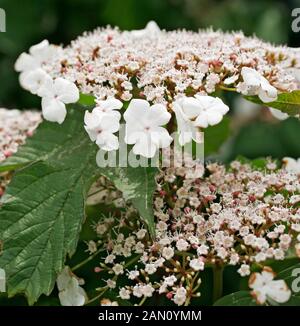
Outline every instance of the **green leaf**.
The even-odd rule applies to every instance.
[[[131,200],[147,223],[152,234],[154,229],[154,221],[152,203],[153,193],[156,187],[154,177],[157,170],[149,168],[99,168],[96,163],[97,146],[91,142],[83,127],[83,119],[84,111],[80,105],[69,109],[68,116],[62,126],[54,123],[44,122],[39,126],[36,132],[18,152],[15,156],[11,157],[0,166],[1,171],[19,168],[2,199],[2,205],[0,211],[0,239],[4,247],[3,253],[0,257],[0,266],[6,270],[8,281],[8,295],[12,296],[18,293],[25,293],[30,304],[35,303],[41,294],[49,294],[53,288],[57,274],[62,268],[67,254],[72,255],[76,249],[79,233],[85,217],[85,201],[87,193],[93,181],[102,174],[110,178],[124,194],[125,198]]]
[[[80,154],[81,148],[87,145],[86,151],[88,152],[94,149],[94,153],[96,153],[95,148],[92,143],[88,140],[87,136],[83,128],[83,111],[80,106],[76,106],[75,109],[68,109],[68,117],[62,125],[60,125],[45,121],[38,127],[33,137],[28,138],[25,145],[20,147],[17,153],[0,164],[0,172],[14,170],[26,165],[40,160],[43,161],[50,161],[56,165],[64,165],[66,159],[72,163],[72,155]],[[75,160],[73,164],[78,164]]]
[[[101,173],[113,182],[118,189],[122,191],[123,195],[126,200],[131,200],[133,204],[138,210],[140,214],[142,219],[148,227],[149,231],[152,236],[154,235],[153,203],[153,195],[156,188],[155,176],[158,172],[157,168],[149,167],[140,167],[134,168],[129,167],[125,168],[112,168],[106,169]]]
[[[204,134],[205,139],[204,144],[204,151],[205,155],[210,155],[214,154],[218,152],[220,148],[229,137],[230,135],[230,118],[228,117],[224,117],[222,121],[218,125],[209,127],[205,129]]]
[[[258,96],[245,96],[245,100],[246,99],[257,104],[259,104],[277,109],[291,116],[294,116],[300,114],[300,93],[299,89],[289,93],[283,93],[279,94],[277,100],[273,102],[267,103],[262,102],[259,98]]]
[[[0,264],[6,271],[8,275],[8,292],[10,297],[20,292],[25,292],[30,304],[33,304],[42,293],[47,295],[51,292],[58,272],[62,269],[66,254],[73,254],[76,248],[78,237],[84,217],[84,180],[81,169],[57,169],[42,162],[38,162],[18,172],[3,200],[4,204],[0,212],[0,219],[1,223],[0,234],[4,247],[3,253],[0,259]]]
[[[95,97],[93,95],[85,94],[80,93],[80,97],[78,103],[79,104],[85,106],[95,106]]]
[[[214,306],[256,306],[255,300],[252,298],[249,291],[239,291],[225,296],[221,298],[214,303]]]
[[[34,137],[32,137],[16,156],[11,158],[3,164],[10,168],[27,164],[30,164],[16,173],[2,200],[2,206],[0,210],[0,238],[4,247],[3,253],[0,257],[0,266],[5,269],[8,277],[8,295],[12,296],[20,292],[25,293],[30,304],[34,303],[42,293],[49,294],[53,288],[57,273],[61,270],[67,254],[72,255],[76,248],[78,237],[84,217],[84,207],[86,194],[95,176],[100,173],[95,163],[96,148],[89,140],[84,131],[82,124],[83,110],[70,110],[68,118],[62,127],[56,124],[42,123]]]

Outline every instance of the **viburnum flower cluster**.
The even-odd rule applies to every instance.
[[[16,61],[15,66],[16,71],[20,72],[20,83],[23,88],[41,97],[42,99],[42,109],[43,117],[48,121],[62,123],[65,119],[67,113],[65,104],[76,103],[79,99],[79,91],[75,84],[64,78],[58,77],[54,79],[47,73],[47,69],[44,68],[45,63],[52,58],[56,56],[59,49],[50,44],[46,39],[40,43],[31,47],[28,53],[22,53]]]
[[[78,102],[79,92],[94,96],[97,106],[91,111],[87,111],[85,118],[85,127],[91,139],[105,152],[119,149],[119,141],[117,137],[121,121],[125,120],[126,126],[125,144],[133,145],[133,153],[150,158],[161,148],[169,146],[172,140],[170,135],[173,131],[172,115],[176,116],[180,144],[183,145],[191,141],[202,142],[204,138],[199,136],[199,131],[219,123],[230,108],[214,93],[219,90],[233,90],[245,95],[256,95],[265,103],[275,101],[280,92],[289,92],[299,88],[299,80],[300,55],[298,50],[285,47],[276,47],[255,38],[246,37],[241,33],[223,33],[210,30],[196,32],[180,31],[169,32],[161,30],[154,22],[150,22],[145,29],[121,32],[116,28],[103,28],[85,34],[74,41],[66,48],[51,45],[45,40],[29,49],[29,53],[22,53],[16,62],[15,69],[20,72],[20,82],[24,88],[42,97],[43,117],[48,120],[62,123],[66,116],[66,104]]]
[[[65,267],[58,276],[57,281],[57,286],[59,293],[59,298],[62,306],[82,306],[86,302],[87,296],[84,290],[80,285],[83,285],[83,280],[77,278],[71,271],[69,267]]]
[[[27,137],[30,137],[41,121],[41,116],[39,112],[32,111],[28,111],[10,110],[0,108],[0,163],[4,161],[8,157],[12,155],[17,152],[19,146],[25,143]]]
[[[192,169],[188,161],[185,167],[164,169],[157,178],[158,185],[154,201],[156,221],[156,237],[152,240],[143,226],[136,217],[137,212],[112,190],[100,191],[102,202],[125,208],[120,210],[118,217],[106,217],[94,225],[94,229],[101,240],[99,245],[92,239],[89,243],[89,252],[94,253],[100,245],[108,254],[95,270],[100,275],[107,275],[103,287],[99,288],[100,294],[110,290],[118,291],[120,300],[128,300],[132,302],[141,303],[154,296],[162,296],[178,305],[186,305],[201,295],[201,272],[208,267],[234,265],[241,278],[250,276],[249,283],[251,293],[259,304],[263,304],[270,300],[280,303],[287,302],[292,294],[283,280],[274,280],[275,275],[270,267],[264,265],[271,260],[283,261],[287,255],[300,256],[300,180],[299,165],[296,160],[287,157],[282,168],[278,168],[275,162],[267,160],[265,168],[256,168],[247,163],[236,161],[232,162],[229,168],[215,163],[206,165],[196,164]],[[194,177],[190,171],[197,171]],[[261,269],[262,272],[251,273]]]
[[[31,136],[41,121],[41,117],[40,113],[31,111],[8,110],[0,108],[0,163],[15,153],[16,153],[20,145],[24,144],[27,138]],[[0,173],[0,199],[4,193],[4,191],[11,178],[11,173]]]

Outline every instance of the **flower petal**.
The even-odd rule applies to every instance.
[[[21,85],[24,89],[28,90],[33,94],[40,94],[40,91],[44,86],[47,81],[48,78],[51,78],[43,69],[39,68],[36,69],[31,71],[26,72],[22,72],[19,77],[19,80]]]
[[[120,117],[120,115],[116,115],[108,113],[109,114],[105,114],[105,112],[101,118],[100,127],[101,129],[110,133],[114,133],[118,131],[119,131],[120,125],[119,121]],[[117,113],[119,112],[114,112]]]
[[[136,143],[133,148],[133,153],[136,155],[140,155],[147,158],[151,158],[154,157],[157,149],[157,147],[151,139],[151,138],[149,135],[143,134],[143,137],[139,139]]]
[[[106,112],[114,110],[119,110],[122,108],[123,104],[120,100],[114,98],[110,98],[104,101],[100,101],[96,102],[98,103],[97,109],[98,109],[103,112]]]
[[[79,91],[76,85],[73,83],[65,79],[61,78],[57,78],[54,82],[54,86],[55,94],[58,95],[58,99],[64,103],[67,104],[72,103],[76,103],[79,99]]]
[[[290,298],[291,296],[291,292],[289,288],[287,287],[286,283],[282,280],[277,280],[269,282],[267,290],[267,296],[269,297],[276,302],[281,303],[287,302]]]
[[[146,118],[148,123],[149,121],[151,125],[152,126],[161,126],[167,124],[171,118],[171,114],[169,113],[164,105],[160,104],[156,104],[151,106],[147,113],[148,113]]]
[[[206,113],[201,113],[203,114],[200,114],[197,118],[194,123],[194,125],[202,128],[207,128],[209,124],[208,122],[207,115]]]
[[[86,300],[86,296],[85,292],[78,284],[78,282],[75,277],[73,277],[70,282],[70,284],[68,288],[59,292],[59,296],[60,302],[62,306],[82,306],[84,305]]]
[[[58,100],[50,98],[42,98],[42,109],[43,117],[47,120],[53,122],[58,122],[60,125],[65,120],[67,113],[67,111],[64,103]]]
[[[179,99],[179,102],[185,115],[190,119],[193,119],[197,117],[202,111],[202,107],[200,101],[199,102],[198,98],[190,97],[186,97],[181,100],[181,102]]]
[[[18,72],[29,71],[35,69],[39,67],[39,63],[30,55],[24,52],[18,58],[15,63],[15,70]]]
[[[274,117],[279,120],[285,120],[289,118],[289,115],[288,114],[281,111],[280,110],[269,107],[269,110],[273,117]]]
[[[155,127],[157,128],[153,128],[151,132],[151,140],[160,148],[165,148],[169,146],[173,140],[173,138],[171,137],[166,129],[162,127]]]
[[[100,148],[106,151],[109,151],[116,150],[119,148],[119,144],[118,137],[111,133],[107,132],[103,132],[97,136],[96,143],[99,147]]]
[[[218,112],[214,112],[213,110],[206,112],[206,117],[209,125],[212,126],[219,124],[222,120],[223,119],[223,115],[222,114]]]
[[[271,85],[269,83],[264,77],[263,80],[261,84],[261,88],[259,91],[258,95],[261,100],[265,103],[276,101],[278,94],[277,89]]]
[[[150,105],[148,101],[141,99],[132,99],[130,103],[123,116],[126,122],[130,120],[133,121],[135,120],[138,121],[144,116],[147,114],[147,111],[150,107]]]
[[[32,56],[36,57],[40,57],[39,58],[45,55],[45,54],[48,50],[49,46],[49,44],[48,40],[44,40],[39,43],[30,47],[29,52]]]

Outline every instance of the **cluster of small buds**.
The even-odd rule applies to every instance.
[[[40,113],[32,111],[6,110],[6,109],[0,108],[0,163],[12,155],[17,151],[19,146],[25,143],[27,137],[30,137],[34,131],[41,121],[41,117]],[[10,176],[6,173],[7,174],[0,174],[0,199],[3,194],[6,186],[10,180]]]
[[[0,162],[2,162],[8,157],[15,153],[20,145],[24,144],[26,138],[31,136],[38,125],[41,121],[41,116],[39,112],[32,111],[28,111],[10,110],[0,108]]]
[[[146,230],[136,217],[138,213],[129,205],[125,212],[121,210],[119,219],[110,218],[102,219],[96,226],[97,233],[108,253],[96,272],[107,272],[109,276],[104,287],[118,290],[120,299],[140,303],[154,296],[162,296],[178,305],[188,304],[200,295],[201,272],[207,267],[231,265],[235,266],[241,277],[250,276],[252,268],[263,267],[266,260],[283,260],[289,252],[299,256],[300,238],[300,175],[292,171],[288,165],[278,169],[276,162],[268,160],[263,168],[256,168],[249,164],[233,161],[228,168],[214,162],[202,168],[202,176],[194,178],[186,177],[190,172],[190,167],[168,168],[163,170],[157,178],[158,187],[154,200],[156,223],[154,241],[150,238]],[[255,285],[259,292],[259,284]]]
[[[247,85],[241,83],[246,76],[246,72],[242,73],[242,67],[252,68],[266,79],[257,78],[254,85],[250,85],[249,92],[253,92],[255,87],[264,86],[264,81],[268,80],[275,88],[281,91],[290,91],[297,88],[300,63],[300,57],[299,50],[280,46],[275,46],[252,37],[245,37],[241,32],[223,33],[219,31],[205,30],[194,32],[182,30],[166,32],[152,22],[142,31],[121,32],[116,28],[100,28],[90,33],[86,33],[72,42],[70,46],[56,51],[56,56],[48,59],[44,62],[45,69],[54,77],[63,77],[75,83],[83,93],[94,94],[100,101],[113,96],[123,101],[128,101],[132,98],[142,97],[151,102],[166,104],[184,95],[189,96],[197,94],[208,94],[212,93],[221,86],[228,87],[239,87],[242,93],[247,91]]]

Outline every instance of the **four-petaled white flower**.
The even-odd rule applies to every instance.
[[[276,100],[278,93],[276,88],[271,85],[267,79],[254,69],[247,67],[242,67],[241,73],[243,80],[237,87],[238,91],[245,95],[258,95],[261,101],[265,103],[271,102]]]
[[[133,99],[130,103],[124,115],[124,118],[126,122],[125,137],[125,143],[134,145],[133,150],[134,155],[141,155],[148,158],[152,158],[158,149],[168,147],[173,140],[166,129],[162,126],[168,123],[172,115],[167,110],[165,106],[161,104],[155,104],[151,106],[148,101],[140,99]]]
[[[4,269],[0,268],[0,293],[2,292],[6,292],[6,274]]]
[[[119,147],[119,142],[117,136],[113,135],[120,129],[120,123],[119,123],[121,116],[118,111],[122,106],[122,102],[116,99],[109,99],[105,101],[99,101],[98,106],[93,109],[91,113],[86,111],[84,119],[85,124],[85,128],[91,140],[96,142],[96,143],[102,150],[108,151],[117,150]]]
[[[261,273],[254,273],[250,276],[249,283],[249,287],[254,290],[251,293],[256,300],[258,304],[263,304],[267,301],[274,301],[277,303],[284,303],[288,301],[291,296],[291,292],[284,280],[274,280],[274,273],[271,268],[265,266]]]
[[[39,95],[40,91],[43,87],[46,82],[50,79],[52,80],[50,76],[42,69],[38,68],[20,75],[19,79],[21,86],[25,89],[29,91],[33,94],[35,94]]]
[[[76,277],[67,266],[66,266],[58,276],[57,279],[57,285],[59,292],[59,299],[62,306],[82,306],[86,303],[87,296],[83,288],[79,286],[79,281]]]
[[[199,143],[204,141],[199,131],[199,128],[206,128],[220,123],[224,115],[229,111],[229,107],[223,103],[221,99],[210,96],[202,95],[195,95],[195,97],[183,97],[174,102],[172,108],[176,115],[177,122],[179,135],[179,144],[183,146],[185,144],[193,140]]]
[[[54,80],[51,78],[47,78],[38,92],[38,95],[42,97],[42,109],[43,117],[47,120],[53,122],[58,122],[60,125],[65,119],[67,112],[65,104],[76,103],[79,99],[79,90],[75,84],[67,80],[62,78],[58,78]]]
[[[22,73],[34,70],[35,69],[40,68],[45,61],[46,63],[53,53],[52,52],[52,48],[49,44],[48,40],[43,40],[43,41],[35,45],[31,46],[29,50],[29,54],[24,52],[19,56],[15,64],[15,70]]]
[[[282,160],[284,166],[286,170],[287,170],[293,173],[298,174],[300,175],[300,158],[296,159],[288,157],[284,157]]]
[[[29,54],[24,52],[19,56],[15,64],[15,70],[20,72],[19,80],[21,85],[24,89],[28,90],[34,94],[37,94],[39,83],[45,79],[47,73],[41,69],[43,63],[48,61],[53,54],[53,48],[46,39],[41,42],[29,48]]]

